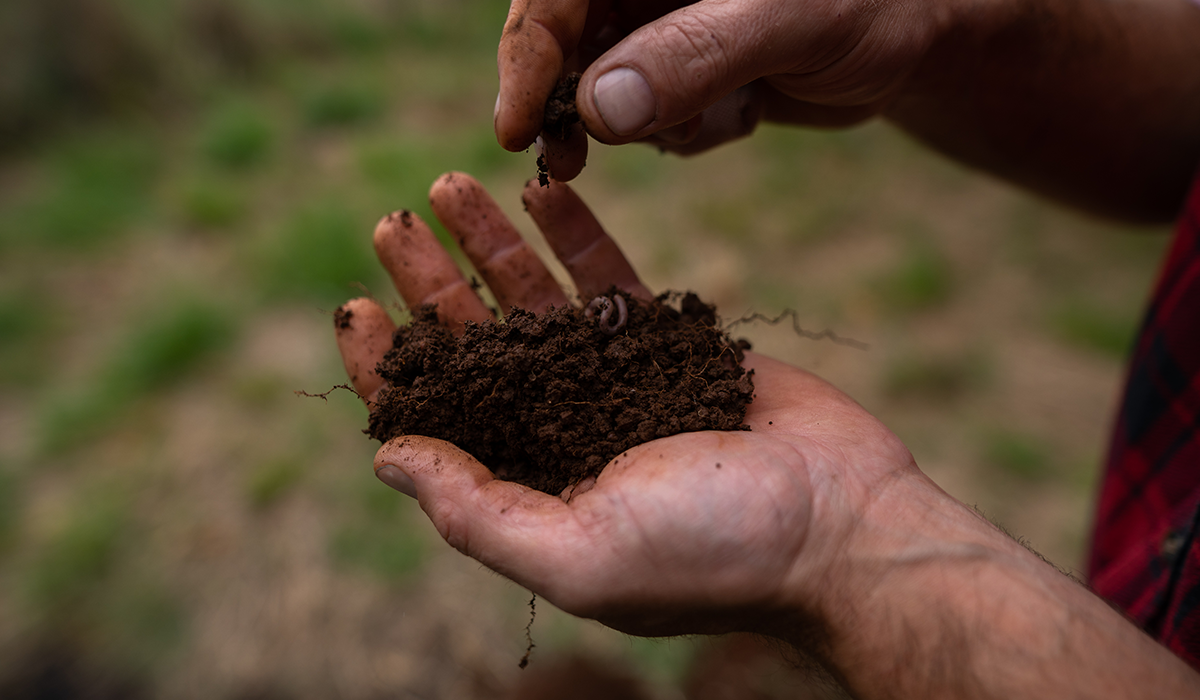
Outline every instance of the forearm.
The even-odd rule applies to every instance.
[[[876,500],[837,569],[836,585],[828,585],[824,608],[825,635],[815,652],[858,698],[1200,698],[1200,676],[1075,581],[1069,579],[920,476],[904,476]],[[803,649],[811,640],[793,637],[787,640]]]
[[[1192,0],[1020,0],[1013,2],[977,0],[963,10],[944,13],[940,37],[912,77],[901,95],[885,112],[886,117],[925,142],[958,159],[1065,202],[1098,213],[1138,220],[1165,221],[1175,216],[1200,158],[1200,7]]]

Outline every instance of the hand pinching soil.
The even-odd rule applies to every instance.
[[[576,93],[581,77],[580,73],[574,72],[566,74],[557,84],[545,106],[544,111],[542,131],[560,141],[566,141],[569,137],[573,126],[581,121],[576,102]],[[539,184],[544,187],[548,186],[550,176],[548,159],[541,153],[536,160]]]

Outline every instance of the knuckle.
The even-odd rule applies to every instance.
[[[659,31],[659,40],[666,50],[662,53],[661,73],[672,78],[669,84],[683,88],[679,96],[686,98],[679,106],[690,111],[697,111],[718,97],[717,91],[727,82],[731,72],[730,58],[716,19],[700,12],[692,12],[680,16],[678,20],[665,24]]]
[[[468,522],[457,508],[451,505],[441,502],[427,509],[428,515],[439,534],[447,543],[461,553],[470,556],[469,548],[470,542]]]

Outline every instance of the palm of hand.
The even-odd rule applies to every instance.
[[[645,443],[615,458],[593,483],[558,498],[495,479],[486,467],[451,444],[412,435],[386,443],[376,457],[376,470],[394,465],[444,538],[461,551],[547,598],[564,610],[640,635],[723,631],[748,610],[767,610],[785,603],[779,596],[798,578],[811,577],[850,535],[853,524],[830,513],[851,512],[842,501],[866,499],[893,472],[911,466],[911,457],[895,437],[844,394],[807,372],[749,353],[745,364],[755,371],[756,397],[745,418],[752,431],[687,433]],[[431,198],[435,211],[462,246],[505,308],[516,305],[535,310],[566,302],[560,289],[476,181],[458,173],[435,182]],[[376,233],[376,249],[408,304],[437,302],[444,321],[453,326],[488,313],[429,231],[415,216],[385,218]],[[566,186],[555,182],[550,188],[526,187],[525,205],[583,292],[613,283],[643,298],[650,295],[588,210]],[[355,388],[369,400],[382,385],[372,369],[390,344],[390,319],[373,301],[358,299],[344,306],[351,320],[338,328],[339,345]]]

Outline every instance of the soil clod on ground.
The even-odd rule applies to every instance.
[[[382,442],[403,435],[423,435],[450,441],[479,459],[500,477],[555,495],[600,471],[615,456],[643,442],[684,432],[707,430],[748,430],[742,419],[754,393],[751,374],[740,365],[746,343],[732,341],[717,325],[715,310],[693,294],[665,294],[648,303],[611,289],[604,295],[609,301],[591,304],[592,313],[565,305],[538,315],[516,308],[501,322],[468,323],[460,339],[439,323],[434,306],[416,308],[412,324],[396,329],[392,347],[376,370],[388,382],[372,412],[367,433]],[[611,300],[621,294],[621,304]]]

